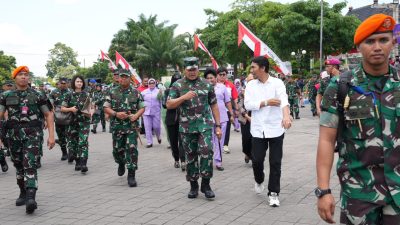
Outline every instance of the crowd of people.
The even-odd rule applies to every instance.
[[[89,80],[87,88],[84,78],[77,74],[71,81],[61,78],[56,89],[49,93],[40,87],[38,91],[29,87],[29,68],[25,66],[17,67],[12,74],[13,81],[3,82],[3,92],[0,96],[0,118],[2,122],[1,139],[16,169],[16,180],[21,192],[16,201],[17,206],[26,205],[26,213],[33,213],[37,206],[35,198],[38,185],[37,179],[44,140],[43,129],[49,130],[47,144],[51,150],[55,144],[55,129],[62,154],[61,160],[75,161],[75,170],[84,174],[88,172],[89,145],[88,140],[91,123],[93,135],[97,133],[97,124],[101,122],[102,131],[106,133],[106,120],[110,123],[109,130],[112,134],[112,154],[118,166],[117,174],[122,177],[128,169],[127,182],[130,187],[137,186],[135,174],[138,167],[138,140],[143,133],[146,138],[146,148],[152,148],[154,136],[161,145],[161,128],[164,123],[173,160],[173,166],[186,172],[186,180],[191,184],[187,198],[197,198],[200,190],[209,200],[216,197],[210,185],[214,170],[223,171],[223,154],[230,154],[229,143],[231,129],[241,132],[245,164],[251,162],[255,181],[254,189],[257,194],[263,193],[265,179],[264,162],[269,149],[268,202],[271,207],[281,206],[279,199],[284,136],[294,120],[300,119],[299,108],[304,106],[306,98],[310,102],[312,115],[320,118],[320,131],[317,155],[317,186],[315,193],[318,199],[318,212],[321,218],[329,223],[333,223],[335,204],[329,184],[335,151],[339,153],[337,171],[341,186],[341,210],[340,223],[345,224],[400,224],[400,159],[399,155],[400,79],[396,62],[389,61],[389,55],[395,43],[392,32],[395,24],[393,17],[381,14],[370,16],[359,26],[354,36],[354,42],[363,57],[361,64],[352,71],[342,71],[340,60],[333,58],[325,60],[325,71],[306,80],[270,75],[269,60],[262,56],[252,58],[249,76],[229,81],[227,68],[209,68],[200,73],[198,59],[194,57],[184,58],[184,74],[176,70],[168,84],[162,85],[153,78],[144,78],[139,87],[134,82],[129,71],[114,71],[113,82],[106,91],[94,80]],[[5,150],[0,152],[0,163],[3,173],[8,170]]]

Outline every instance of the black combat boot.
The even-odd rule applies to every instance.
[[[199,186],[197,181],[190,181],[190,186],[191,186],[190,190],[188,194],[188,198],[192,199],[193,198],[197,198],[199,189]]]
[[[37,169],[41,168],[42,167],[41,160],[41,156],[39,156],[37,160]]]
[[[121,163],[120,163],[118,167],[118,176],[123,176],[125,172],[125,164]]]
[[[97,132],[97,125],[93,125],[93,129],[92,130],[91,129],[92,133],[96,134]]]
[[[70,149],[68,152],[68,163],[72,163],[73,162],[75,158],[72,151]]]
[[[75,161],[76,165],[75,163],[75,171],[80,171],[82,167],[81,166],[81,159],[80,158],[76,158]]]
[[[68,156],[66,148],[61,148],[62,154],[61,160],[64,161],[68,159]]]
[[[18,198],[16,200],[16,206],[20,206],[25,205],[26,199],[26,190],[24,186],[24,181],[23,179],[19,179],[18,181],[17,179],[17,183],[18,185],[20,190],[20,194]]]
[[[106,132],[106,130],[105,126],[103,126],[102,131],[102,132]]]
[[[296,119],[300,119],[299,114],[299,112],[294,113],[296,114],[295,120]]]
[[[88,159],[87,158],[83,158],[82,160],[81,158],[81,171],[82,173],[86,173],[88,171],[87,162]]]
[[[215,196],[215,195],[210,186],[210,179],[202,178],[201,187],[201,192],[204,193],[206,198],[214,198]]]
[[[4,156],[0,157],[0,163],[2,171],[3,172],[7,172],[8,170],[8,165],[6,160]]]
[[[31,214],[33,213],[36,208],[37,210],[37,204],[35,200],[36,193],[36,189],[32,188],[28,188],[26,191],[26,212],[27,214]]]
[[[127,181],[128,179],[128,185],[131,187],[136,187],[137,185],[137,183],[135,179],[135,170],[131,169],[129,169],[128,172]]]

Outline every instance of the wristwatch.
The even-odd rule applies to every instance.
[[[221,128],[221,125],[220,124],[216,124],[215,127],[217,127]]]
[[[317,198],[320,198],[327,194],[331,194],[331,189],[322,189],[318,187],[314,190],[314,191]]]

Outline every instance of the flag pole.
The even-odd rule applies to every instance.
[[[321,12],[320,29],[320,72],[322,72],[323,53],[322,46],[323,48],[323,0],[321,0]]]

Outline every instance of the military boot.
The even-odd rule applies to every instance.
[[[199,186],[197,181],[190,181],[190,186],[191,186],[190,190],[188,194],[188,198],[192,199],[193,198],[197,198],[199,189]]]
[[[215,195],[210,186],[210,179],[202,178],[201,187],[201,192],[204,193],[206,198],[214,198],[215,196]]]
[[[88,159],[87,158],[83,158],[82,160],[81,158],[81,171],[82,173],[86,173],[88,171],[87,162]]]
[[[27,214],[31,214],[33,213],[36,208],[37,210],[37,204],[35,200],[36,193],[36,189],[32,188],[28,188],[26,191],[26,212]]]
[[[136,187],[137,185],[137,183],[135,179],[135,170],[131,169],[129,169],[128,171],[127,182],[128,180],[128,185],[131,187]]]
[[[17,182],[20,190],[20,194],[18,198],[16,200],[16,206],[20,206],[25,205],[26,199],[26,190],[24,186],[24,180],[22,179],[21,179],[17,180]]]
[[[123,176],[125,172],[125,164],[121,163],[120,163],[118,167],[118,176]]]
[[[92,133],[96,134],[97,132],[97,125],[93,125],[93,129],[92,130],[91,129]]]
[[[295,115],[296,115],[295,119],[300,119],[299,114],[299,112],[296,112]]]
[[[4,156],[0,157],[0,163],[2,171],[3,172],[7,172],[8,170],[8,165],[6,160]]]
[[[41,156],[39,156],[37,160],[37,169],[41,168],[42,167],[41,160]]]
[[[61,160],[64,161],[68,159],[68,156],[66,148],[61,148],[62,154]]]
[[[72,163],[74,161],[75,157],[73,154],[73,153],[70,149],[68,152],[68,163]]]
[[[103,126],[102,131],[102,132],[106,132],[106,130],[105,126]]]
[[[76,158],[75,161],[76,165],[75,163],[75,171],[80,171],[82,167],[81,166],[81,159],[80,158]]]

